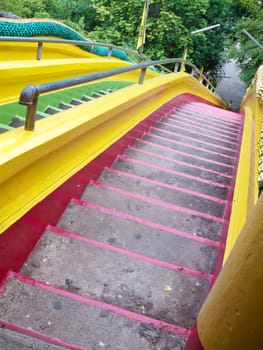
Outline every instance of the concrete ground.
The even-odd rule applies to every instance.
[[[223,69],[223,74],[224,76],[219,82],[216,89],[217,94],[224,99],[225,102],[232,105],[232,110],[235,111],[239,110],[240,104],[248,86],[239,78],[240,70],[235,60],[231,60],[226,63]]]

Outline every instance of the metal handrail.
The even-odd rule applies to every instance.
[[[150,59],[150,58],[133,50],[124,48],[111,44],[104,43],[98,42],[93,42],[88,40],[84,41],[78,40],[56,39],[49,38],[25,37],[16,37],[4,36],[0,36],[0,42],[32,42],[38,44],[37,48],[36,59],[41,61],[43,49],[43,43],[70,44],[84,46],[90,46],[92,47],[97,46],[109,48],[109,51],[107,57],[111,59],[113,48],[123,52],[134,55],[138,58],[145,61]],[[167,68],[161,65],[157,65],[165,71],[170,73],[172,71]],[[91,48],[91,54],[93,50]]]
[[[88,40],[83,41],[81,40],[73,40],[61,39],[43,38],[33,37],[35,38],[29,37],[16,37],[4,36],[0,36],[0,42],[29,42],[38,43],[38,47],[36,59],[40,60],[42,56],[43,44],[44,43],[68,44],[70,44],[82,46],[92,46],[90,47],[99,46],[109,48],[109,52],[108,57],[111,57],[113,49],[117,49],[121,51],[135,55],[139,58],[142,59],[147,59],[146,55],[141,54],[136,51],[124,48],[111,44],[97,42],[93,42]],[[92,54],[92,49],[91,52]]]
[[[36,115],[37,108],[38,98],[40,94],[57,90],[77,85],[84,83],[95,81],[103,78],[107,78],[112,76],[129,72],[137,70],[141,70],[141,72],[138,80],[138,84],[143,84],[146,71],[148,67],[159,65],[175,63],[175,71],[177,71],[179,64],[185,64],[189,65],[192,69],[193,75],[195,71],[198,75],[198,77],[202,77],[201,83],[206,82],[206,86],[214,92],[215,90],[214,86],[210,82],[198,69],[195,65],[188,61],[178,58],[177,58],[163,60],[151,61],[130,66],[98,73],[96,73],[79,77],[71,78],[54,82],[41,84],[37,85],[29,85],[24,88],[21,93],[19,103],[27,106],[26,118],[25,123],[25,130],[32,131],[34,130]]]

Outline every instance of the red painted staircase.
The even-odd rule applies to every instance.
[[[0,348],[6,350],[43,349],[130,350],[176,350],[200,348],[195,329],[196,317],[221,266],[229,221],[243,126],[242,115],[220,109],[190,95],[182,95],[162,107],[28,213],[0,237],[2,284],[0,298]]]

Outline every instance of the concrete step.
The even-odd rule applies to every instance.
[[[157,166],[166,169],[178,172],[193,177],[193,180],[198,181],[207,180],[219,184],[230,185],[232,177],[225,174],[221,172],[219,173],[210,169],[204,169],[202,166],[202,162],[196,163],[199,164],[195,166],[188,163],[186,155],[182,159],[182,161],[174,160],[173,158],[169,158],[167,155],[168,152],[164,152],[164,155],[157,153],[149,152],[143,148],[135,148],[131,147],[124,153],[127,157]],[[225,170],[223,167],[223,171]]]
[[[69,103],[73,106],[81,105],[83,102],[83,100],[79,99],[73,98]]]
[[[108,208],[76,200],[72,200],[59,221],[57,225],[59,229],[65,230],[117,247],[127,249],[136,253],[142,254],[155,259],[207,273],[211,273],[214,265],[214,259],[217,252],[218,242],[204,240],[198,236],[194,236],[165,225],[157,225],[151,221],[141,220],[137,217],[130,215],[122,215],[122,213]]]
[[[21,126],[24,126],[25,122],[25,119],[19,116],[14,116],[9,123],[8,126],[15,128],[17,128]]]
[[[119,190],[110,186],[99,184],[94,182],[87,187],[82,196],[82,200],[116,210],[136,217],[154,222],[158,224],[168,226],[196,235],[214,240],[219,240],[221,232],[223,220],[215,218],[205,214],[199,213],[193,210],[189,209],[188,210],[168,203],[164,201],[159,201],[143,196],[135,195],[128,191]]]
[[[58,350],[67,349],[63,346],[59,346],[51,344],[49,344],[45,341],[39,340],[41,339],[33,338],[32,336],[26,335],[4,328],[0,327],[0,349],[3,350]]]
[[[104,348],[111,350],[124,349],[152,350],[158,348],[183,350],[189,331],[160,321],[156,321],[149,317],[142,315],[98,301],[72,293],[68,287],[71,281],[63,281],[65,289],[52,287],[48,284],[41,283],[19,275],[9,279],[4,292],[0,297],[0,307],[4,312],[1,317],[5,320],[10,320],[21,327],[26,328],[69,344],[75,344],[70,349],[89,349],[100,350]],[[86,286],[90,278],[87,275],[85,282]],[[106,288],[101,280],[100,288]],[[181,297],[179,291],[176,298]],[[35,300],[38,302],[33,304],[31,300]],[[73,282],[77,279],[74,275]],[[123,288],[119,293],[124,293]],[[69,249],[71,244],[69,241]]]
[[[193,153],[193,151],[187,153],[155,143],[150,142],[143,139],[137,139],[133,146],[133,148],[147,152],[150,152],[154,154],[158,154],[160,157],[164,157],[187,164],[201,169],[206,172],[215,172],[219,175],[220,173],[222,177],[227,176],[225,177],[231,176],[233,171],[233,167],[222,163],[210,160],[206,158],[203,158],[197,154]]]
[[[215,113],[214,115],[215,110],[213,110],[209,115],[208,110],[204,111],[189,110],[189,108],[185,108],[177,107],[175,111],[170,114],[173,115],[177,115],[182,116],[189,120],[198,120],[203,123],[208,123],[209,126],[214,126],[219,128],[233,131],[237,131],[240,129],[240,125],[239,121],[232,120],[227,118],[222,118],[219,116],[215,117]]]
[[[159,181],[165,184],[172,185],[185,189],[210,196],[212,196],[219,199],[226,200],[229,192],[229,188],[225,185],[207,180],[196,178],[189,175],[155,165],[153,162],[144,162],[137,159],[125,156],[119,156],[113,167],[120,170],[140,176],[145,177],[151,180]]]
[[[99,182],[131,192],[147,197],[159,200],[165,199],[165,202],[177,205],[184,208],[195,210],[199,212],[204,213],[218,217],[222,217],[224,213],[226,203],[220,201],[216,198],[202,195],[201,193],[178,187],[168,184],[164,184],[163,182],[150,180],[138,175],[134,175],[130,173],[122,172],[117,169],[106,169],[99,179]]]
[[[238,146],[237,140],[223,138],[221,135],[210,135],[206,132],[198,130],[198,128],[188,124],[188,127],[184,127],[177,124],[173,124],[169,123],[164,120],[155,124],[155,128],[167,131],[174,134],[184,137],[188,140],[193,139],[200,142],[205,143],[209,145],[215,146],[221,149],[237,150]]]
[[[171,324],[190,329],[207,294],[209,286],[209,280],[200,272],[193,276],[177,269],[171,265],[161,266],[144,256],[138,256],[127,250],[114,249],[108,244],[98,245],[90,240],[86,241],[65,233],[61,235],[47,231],[25,265],[21,272],[27,276],[66,290],[140,314]],[[168,285],[170,288],[170,292],[166,290]],[[182,311],[182,303],[184,306]]]
[[[191,120],[191,128],[193,128],[199,132],[204,132],[208,136],[214,136],[218,137],[219,136],[222,140],[227,139],[225,140],[238,141],[238,131],[223,129],[219,127],[211,126],[207,125],[207,124],[203,125],[199,122],[192,119]],[[170,116],[162,119],[161,121],[165,121],[165,123],[167,123],[173,126],[178,126],[189,129],[189,124],[185,118],[180,118],[178,115],[174,116]]]
[[[233,164],[234,162],[233,160],[237,153],[236,151],[231,149],[231,148],[220,145],[219,141],[217,145],[215,142],[208,142],[203,139],[203,137],[199,138],[186,136],[185,134],[180,133],[176,133],[154,127],[150,128],[150,132],[153,136],[157,136],[168,139],[172,140],[176,140],[177,143],[182,143],[189,144],[193,147],[197,147],[204,151],[218,153],[223,156],[226,160],[228,165],[229,164]]]
[[[233,166],[235,159],[234,155],[229,156],[225,155],[224,151],[225,150],[221,151],[214,147],[213,146],[213,150],[206,148],[203,144],[198,146],[191,143],[193,142],[186,141],[182,136],[180,141],[179,138],[171,138],[167,137],[167,134],[159,132],[152,132],[150,133],[148,132],[143,136],[143,140],[158,144],[159,145],[165,146],[174,150],[191,154],[197,155],[200,157],[205,158],[210,161],[210,160],[222,163],[224,165],[228,165]]]
[[[44,111],[44,113],[48,114],[49,115],[53,115],[62,111],[62,109],[52,106],[48,106]]]

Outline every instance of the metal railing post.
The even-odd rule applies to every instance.
[[[179,71],[180,63],[178,62],[177,61],[174,67],[174,71],[175,73]]]
[[[43,49],[43,42],[38,42],[37,53],[37,58],[36,56],[37,60],[41,60]]]
[[[37,86],[33,85],[30,85],[23,89],[23,90],[20,96],[20,98],[19,103],[27,106],[25,125],[24,129],[28,131],[34,131],[36,115],[38,98],[39,96],[39,92]]]
[[[112,45],[109,49],[109,51],[107,57],[110,58],[111,58],[113,49]]]
[[[143,84],[146,72],[146,68],[147,69],[145,66],[144,68],[142,68],[139,79],[138,84],[142,85]]]

